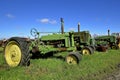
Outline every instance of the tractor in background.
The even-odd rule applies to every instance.
[[[120,47],[120,35],[115,34],[111,34],[110,36],[110,30],[108,30],[108,35],[99,36],[95,37],[96,50],[101,51],[106,51],[108,49],[119,49]]]
[[[116,44],[120,50],[120,33],[112,33],[111,35],[115,36],[116,38]]]
[[[76,47],[78,51],[81,51],[81,54],[86,55],[88,55],[93,54],[95,49],[94,44],[94,40],[91,36],[90,32],[88,31],[80,31],[80,22],[78,25],[78,32],[74,32],[74,39]]]

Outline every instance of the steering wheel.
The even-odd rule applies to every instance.
[[[32,28],[30,32],[33,37],[35,37],[39,35],[39,32],[34,28]]]

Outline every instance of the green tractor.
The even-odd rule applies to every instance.
[[[116,38],[116,44],[119,50],[120,48],[120,33],[112,33],[111,35],[115,36]]]
[[[61,53],[65,52],[68,53],[64,58],[65,61],[69,64],[78,64],[80,61],[82,57],[81,54],[92,54],[94,50],[94,48],[91,43],[91,37],[88,31],[84,31],[80,32],[81,31],[76,32],[70,31],[72,32],[64,32],[64,22],[62,18],[61,19],[61,33],[54,33],[46,35],[40,36],[41,33],[39,32],[34,28],[30,30],[31,35],[35,37],[34,39],[25,38],[17,37],[13,37],[7,40],[7,42],[4,48],[4,52],[6,63],[11,67],[13,67],[25,65],[25,66],[30,65],[30,59],[39,58],[46,58],[50,56],[54,56],[54,54]],[[80,26],[81,25],[77,26],[80,27]]]
[[[4,54],[6,62],[10,67],[22,66],[26,66],[30,65],[30,59],[33,58],[37,57],[38,59],[39,57],[42,58],[51,55],[59,53],[66,52],[68,53],[65,58],[64,60],[69,64],[77,64],[79,63],[81,59],[81,55],[79,51],[77,51],[74,40],[74,34],[73,32],[69,32],[65,33],[63,29],[64,25],[63,27],[63,19],[61,19],[61,23],[62,25],[61,30],[62,28],[62,33],[57,33],[49,34],[44,36],[40,36],[40,32],[38,32],[34,27],[31,31],[31,35],[35,37],[35,39],[24,38],[20,37],[13,37],[7,40],[6,44],[4,48]]]
[[[120,37],[112,34],[111,36],[110,34],[110,30],[108,30],[108,35],[99,36],[98,35],[95,39],[96,48],[100,51],[101,50],[101,52],[103,47],[107,49],[119,49],[120,47]],[[102,49],[100,49],[100,48],[101,48]]]
[[[76,47],[78,51],[81,51],[81,54],[86,55],[88,55],[93,54],[95,49],[94,44],[94,40],[91,36],[90,32],[88,31],[80,31],[80,24],[78,24],[78,32],[74,32],[74,39]]]

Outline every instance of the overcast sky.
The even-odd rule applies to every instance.
[[[42,32],[56,32],[60,31],[60,19],[61,17],[64,19],[65,31],[68,31],[72,30],[77,31],[77,25],[79,21],[81,25],[81,30],[89,30],[91,34],[107,34],[107,30],[110,29],[112,34],[112,32],[120,32],[120,0],[0,0],[0,38],[6,38],[14,36],[22,36],[26,37],[30,36],[30,30],[31,28],[35,28],[39,31]]]

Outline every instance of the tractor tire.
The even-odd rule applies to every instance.
[[[82,56],[79,52],[71,52],[66,56],[65,61],[69,64],[79,64],[80,60],[81,62]]]
[[[119,47],[118,45],[112,45],[111,48],[112,49],[116,50],[120,48]]]
[[[90,55],[94,53],[94,51],[91,47],[87,46],[85,46],[81,51],[82,55]]]
[[[12,67],[23,66],[29,66],[30,64],[30,59],[29,46],[29,42],[25,40],[27,39],[23,38],[17,37],[13,37],[9,39],[5,46],[4,50],[4,54],[5,60],[8,65],[8,66]]]
[[[94,52],[96,49],[96,47],[92,45],[89,47],[91,47]]]
[[[118,43],[118,47],[120,50],[120,43]]]

